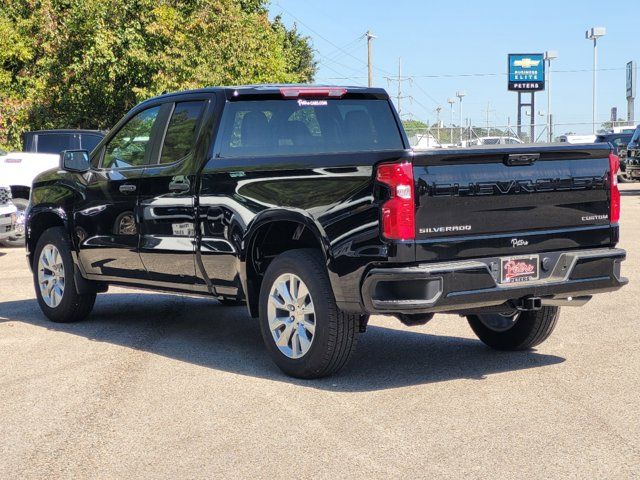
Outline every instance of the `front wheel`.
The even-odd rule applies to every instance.
[[[552,333],[556,325],[559,315],[559,307],[544,307],[539,310],[500,314],[480,314],[466,316],[472,329],[481,341],[492,348],[500,350],[526,350],[534,347],[545,341]]]
[[[74,276],[74,267],[69,239],[64,229],[60,227],[54,227],[45,231],[39,239],[34,254],[34,261],[33,272],[35,289],[38,302],[42,311],[51,321],[62,323],[78,321],[84,319],[92,310],[96,297],[95,293],[78,294]]]
[[[354,351],[360,326],[360,316],[343,313],[337,307],[321,252],[311,249],[301,249],[286,252],[274,259],[267,269],[261,286],[259,306],[261,332],[270,357],[282,371],[291,376],[308,379],[324,377],[336,372],[345,365]]]

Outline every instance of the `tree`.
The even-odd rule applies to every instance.
[[[315,75],[316,65],[310,40],[300,35],[295,28],[287,29],[278,18],[269,22],[265,0],[14,0],[0,4],[0,146],[16,148],[20,142],[20,134],[28,129],[72,127],[107,129],[129,109],[141,100],[162,92],[213,85],[272,82],[302,83],[311,81]]]

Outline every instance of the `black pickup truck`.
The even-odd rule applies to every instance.
[[[227,305],[245,304],[259,323],[269,355],[285,373],[307,379],[332,374],[347,362],[371,314],[392,314],[408,325],[425,324],[436,312],[464,315],[479,338],[494,349],[525,350],[545,341],[555,326],[560,305],[582,305],[595,293],[614,291],[628,282],[619,272],[626,253],[617,247],[620,199],[616,178],[618,160],[608,144],[504,146],[412,152],[397,114],[384,89],[276,85],[212,88],[165,95],[140,103],[119,122],[91,153],[79,150],[62,152],[60,168],[41,174],[34,182],[27,218],[27,251],[39,303],[45,315],[55,322],[77,321],[89,315],[97,295],[112,284],[210,296]]]

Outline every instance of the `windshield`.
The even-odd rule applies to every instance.
[[[221,157],[303,154],[395,150],[404,148],[401,134],[388,101],[384,100],[323,99],[319,100],[296,99],[292,100],[261,100],[229,102],[224,110],[219,145]]]

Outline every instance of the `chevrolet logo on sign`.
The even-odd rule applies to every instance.
[[[518,67],[521,67],[527,69],[532,67],[536,67],[540,64],[540,60],[534,60],[530,58],[522,58],[522,59],[514,61],[514,65]]]

